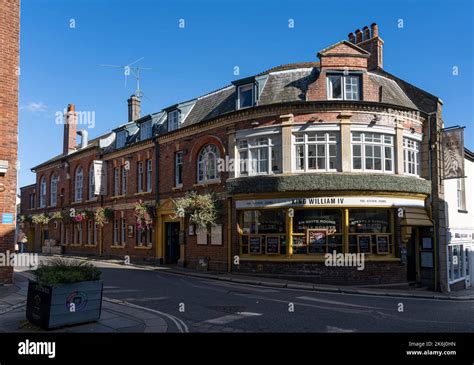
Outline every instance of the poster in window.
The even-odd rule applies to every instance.
[[[324,253],[325,251],[326,246],[327,242],[327,230],[323,229],[307,229],[307,240],[309,247],[309,252],[312,253]]]
[[[134,236],[134,226],[132,225],[128,225],[128,238],[133,238]]]
[[[197,244],[200,245],[207,245],[207,239],[208,235],[207,230],[206,228],[199,228],[196,233],[197,233]]]
[[[222,226],[221,224],[217,224],[213,226],[211,226],[211,245],[222,245]]]
[[[376,242],[377,254],[388,254],[390,253],[389,240],[389,236],[387,235],[377,235],[376,238]]]
[[[269,254],[279,254],[280,252],[280,237],[278,236],[267,236],[266,239],[266,253]]]
[[[359,253],[371,253],[371,236],[369,235],[358,235],[357,237],[359,249]]]
[[[431,252],[420,252],[420,262],[421,260],[420,266],[424,268],[433,268],[433,253]]]
[[[422,240],[422,249],[432,249],[432,242],[431,237],[423,237]]]
[[[262,242],[261,237],[259,236],[250,236],[249,239],[249,253],[252,254],[261,254]]]

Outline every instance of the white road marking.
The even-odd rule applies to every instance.
[[[165,300],[169,298],[170,297],[143,297],[139,298],[125,298],[122,300],[127,301],[137,302],[146,301],[154,301]]]
[[[386,309],[388,308],[371,307],[373,306],[359,305],[342,302],[320,299],[312,297],[304,296],[303,296],[295,298],[298,299],[307,300],[329,304],[333,304],[346,306],[362,308],[371,309]]]
[[[243,286],[239,283],[223,282],[211,282],[207,280],[205,281],[199,281],[204,284],[209,284],[213,285],[220,286],[232,289],[238,289],[242,287]],[[252,286],[248,285],[250,286],[245,286],[245,290],[249,290],[258,292],[267,293],[277,293],[280,291],[273,289],[257,288],[254,286]]]
[[[326,332],[346,333],[356,332],[355,330],[351,329],[345,329],[332,326],[326,326]]]
[[[263,315],[261,313],[245,312],[238,312],[235,314],[233,314],[220,317],[205,321],[205,323],[216,324],[221,325],[230,323],[243,318],[255,316],[259,316]]]

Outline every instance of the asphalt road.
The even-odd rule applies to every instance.
[[[104,297],[123,300],[133,304],[166,313],[179,320],[186,325],[190,332],[474,332],[474,301],[457,301],[388,297],[334,293],[325,293],[302,290],[271,288],[197,278],[169,273],[164,270],[150,270],[114,264],[94,262],[103,270],[104,290]],[[168,317],[170,328],[177,328]]]

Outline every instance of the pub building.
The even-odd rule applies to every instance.
[[[114,167],[128,163],[128,151],[136,151],[138,161],[144,158],[140,148],[154,148],[154,152],[146,151],[146,159],[150,160],[150,182],[147,198],[157,205],[153,232],[144,252],[134,238],[125,238],[118,249],[112,249],[117,230],[105,226],[99,247],[88,246],[87,253],[105,255],[128,255],[132,258],[153,258],[157,263],[218,271],[249,273],[321,283],[371,285],[415,283],[436,290],[447,290],[448,279],[444,187],[440,174],[441,166],[440,132],[443,127],[440,99],[383,70],[383,42],[375,23],[318,52],[319,62],[303,62],[278,66],[253,76],[233,81],[230,85],[191,100],[175,104],[138,121],[152,119],[153,127],[142,133],[147,123],[131,122],[130,134],[119,138],[119,130],[94,140],[94,160],[110,159],[113,153],[117,161],[107,163],[108,188],[97,202],[124,210],[117,227],[126,227],[134,222],[126,210],[142,197],[133,185],[126,197],[114,196]],[[197,229],[173,214],[173,201],[191,191],[203,194],[212,192],[220,201],[221,213],[217,222],[206,230]],[[364,254],[364,268],[325,265],[325,254],[335,252],[341,254]],[[140,136],[152,132],[153,145],[142,142]],[[234,163],[223,170],[219,167],[222,160]],[[40,192],[40,176],[37,176],[36,192]],[[78,151],[70,153],[71,158],[80,155]],[[68,208],[67,198],[61,208]],[[66,155],[58,158],[64,163]],[[45,210],[33,209],[36,214]]]

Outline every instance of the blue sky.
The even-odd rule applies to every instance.
[[[21,12],[21,49],[19,153],[20,165],[19,182],[21,186],[35,182],[31,167],[62,152],[62,126],[55,123],[55,114],[74,102],[77,110],[95,112],[95,127],[88,130],[92,138],[127,121],[127,99],[135,89],[134,81],[130,77],[125,88],[123,70],[97,66],[101,64],[123,65],[145,56],[140,66],[154,68],[142,73],[141,87],[147,98],[142,101],[142,115],[158,111],[177,102],[190,99],[226,85],[232,80],[249,76],[280,64],[305,61],[317,61],[317,51],[348,37],[348,33],[376,21],[379,26],[379,32],[384,41],[384,68],[389,72],[441,98],[444,102],[444,118],[446,126],[466,125],[466,145],[474,151],[473,54],[473,6],[471,0],[427,1],[379,1],[368,0],[360,1],[250,1],[191,1],[47,0],[23,0]],[[240,76],[234,76],[234,66],[240,67]],[[294,28],[288,28],[289,19],[294,19]],[[184,19],[184,28],[179,27],[179,20]],[[453,67],[458,67],[458,75],[453,75]]]

